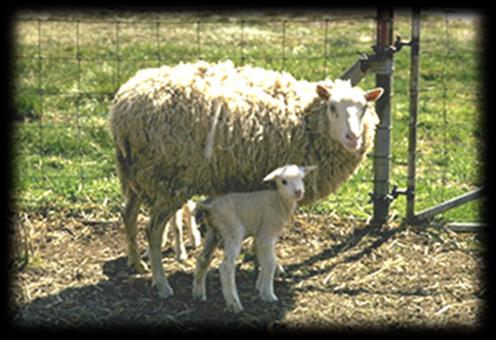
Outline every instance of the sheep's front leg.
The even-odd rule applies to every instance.
[[[277,301],[278,299],[274,292],[273,284],[274,276],[277,264],[275,253],[275,245],[276,239],[268,236],[264,237],[257,237],[256,242],[257,257],[260,265],[260,270],[255,287],[259,290],[260,296],[264,301],[271,302]]]
[[[235,277],[235,264],[240,252],[242,239],[242,235],[241,233],[242,227],[238,228],[232,228],[230,231],[234,233],[230,235],[223,235],[224,239],[224,259],[219,268],[221,280],[223,294],[228,311],[234,313],[238,313],[244,310],[243,309],[237,291]]]
[[[168,219],[168,215],[162,213],[154,212],[153,211],[146,229],[149,247],[149,251],[152,273],[152,283],[156,288],[160,297],[165,298],[173,295],[173,291],[169,284],[164,272],[162,265],[161,244],[165,223]]]
[[[218,243],[218,239],[213,230],[209,229],[205,237],[205,243],[202,251],[197,260],[196,265],[193,284],[193,298],[199,300],[205,301],[207,299],[206,292],[206,278],[209,266],[212,260],[214,251]]]

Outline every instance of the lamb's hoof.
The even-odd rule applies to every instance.
[[[198,287],[194,285],[193,288],[192,296],[194,300],[201,301],[206,301],[207,299],[205,291],[200,287]]]
[[[244,310],[241,304],[237,303],[232,303],[234,304],[230,304],[226,305],[226,307],[227,311],[234,314],[238,314],[242,312]]]
[[[279,276],[282,276],[286,274],[286,273],[282,265],[279,264],[276,266],[275,275]]]
[[[184,252],[186,251],[182,252],[178,255],[176,255],[176,260],[179,262],[183,262],[187,260],[188,258],[188,256],[186,252]]]
[[[261,299],[265,302],[277,302],[278,300],[277,296],[274,294],[263,294],[265,295],[261,295]]]
[[[139,274],[144,274],[150,271],[148,267],[144,261],[139,260],[139,261],[133,263],[130,261],[128,262],[128,266],[132,268],[133,270]]]
[[[160,298],[165,299],[171,296],[173,296],[174,293],[173,290],[170,285],[166,282],[159,282],[152,284],[157,290],[158,294]]]
[[[196,249],[201,246],[201,238],[199,238],[199,239],[192,242],[192,246],[195,250]]]

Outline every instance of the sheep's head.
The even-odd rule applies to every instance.
[[[364,119],[369,112],[369,104],[374,102],[382,96],[383,88],[377,88],[367,91],[365,91],[357,87],[352,87],[349,81],[336,80],[331,87],[319,84],[316,89],[319,97],[326,102],[326,112],[329,123],[330,134],[331,138],[339,142],[350,152],[356,152],[361,148],[363,141]]]
[[[305,193],[303,179],[307,173],[318,168],[315,166],[311,166],[303,167],[295,165],[286,165],[276,169],[269,174],[264,178],[264,181],[275,181],[278,190],[281,195],[290,201],[298,201],[302,199]]]

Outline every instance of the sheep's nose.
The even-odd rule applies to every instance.
[[[297,189],[297,190],[294,191],[295,195],[297,198],[301,198],[303,193],[302,190]]]
[[[345,142],[348,147],[355,150],[360,146],[360,136],[359,136],[352,132],[350,132],[346,134],[346,140]]]
[[[359,136],[352,132],[348,132],[346,135],[346,139],[347,139],[353,142],[357,141],[359,138]]]

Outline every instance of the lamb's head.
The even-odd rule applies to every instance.
[[[317,85],[317,94],[326,104],[326,113],[330,131],[330,137],[343,145],[345,149],[351,152],[356,152],[361,148],[363,141],[364,122],[366,115],[371,114],[369,104],[374,102],[382,96],[383,88],[377,88],[367,91],[362,90],[358,87],[352,87],[350,81],[336,80],[331,87],[321,84]]]
[[[302,199],[305,193],[303,179],[307,173],[318,168],[315,166],[311,166],[303,167],[295,165],[286,165],[276,169],[269,174],[264,179],[264,181],[275,181],[278,192],[286,199],[289,201],[298,201]]]

